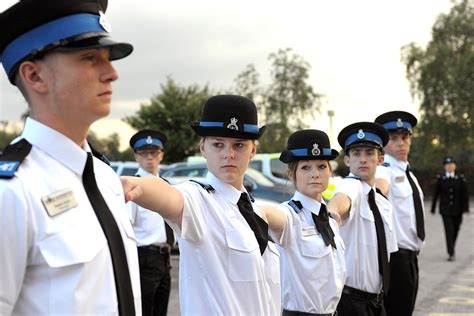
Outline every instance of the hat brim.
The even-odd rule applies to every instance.
[[[109,59],[110,61],[121,59],[131,54],[133,50],[133,46],[128,43],[118,42],[114,41],[107,36],[96,36],[72,42],[66,45],[57,47],[53,50],[65,52],[96,48],[109,48]]]
[[[266,126],[263,126],[260,128],[258,133],[253,133],[235,130],[227,128],[221,127],[204,127],[199,125],[199,123],[192,123],[191,127],[197,135],[202,137],[211,136],[216,136],[241,139],[246,139],[255,140],[260,138],[264,133],[266,129]]]
[[[346,153],[349,149],[351,149],[355,147],[366,147],[379,149],[382,151],[383,151],[383,147],[378,143],[370,141],[364,140],[362,141],[357,141],[347,146],[345,149]]]
[[[338,151],[334,149],[331,149],[331,155],[310,156],[295,156],[288,150],[284,150],[281,154],[279,158],[279,160],[283,162],[284,163],[289,163],[294,161],[307,160],[332,160],[336,159],[339,155]]]

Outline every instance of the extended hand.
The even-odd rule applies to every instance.
[[[143,193],[142,189],[135,183],[136,177],[124,176],[120,177],[120,178],[122,185],[125,198],[125,202],[133,201],[134,200],[141,196]]]

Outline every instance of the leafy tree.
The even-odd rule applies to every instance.
[[[308,82],[309,76],[310,64],[297,54],[292,54],[292,48],[279,49],[278,52],[269,54],[268,58],[273,66],[270,71],[271,83],[265,86],[260,86],[258,73],[252,64],[248,65],[244,71],[240,73],[234,81],[235,83],[234,93],[246,96],[254,100],[258,108],[260,121],[268,127],[266,132],[260,141],[259,150],[263,152],[279,152],[285,148],[287,139],[292,131],[307,127],[307,117],[314,118],[314,114],[319,111],[320,104],[318,99],[322,96],[317,94]]]
[[[474,128],[473,124],[474,114],[474,2],[470,0],[456,1],[449,13],[440,15],[432,28],[432,39],[424,49],[413,43],[409,44],[402,48],[402,59],[406,66],[407,77],[410,83],[412,95],[420,100],[421,119],[415,135],[416,139],[413,145],[412,159],[421,169],[430,170],[439,170],[440,163],[443,156],[448,155],[456,156],[458,160],[458,167],[471,175],[471,180],[474,175]]]
[[[202,106],[210,96],[209,88],[206,86],[202,88],[197,85],[186,87],[179,86],[173,79],[168,78],[166,84],[161,85],[162,92],[152,97],[149,104],[142,104],[135,115],[124,118],[124,121],[131,125],[135,129],[141,129],[148,128],[160,130],[166,134],[168,138],[164,160],[167,162],[173,162],[182,160],[186,157],[198,153],[198,148],[199,138],[192,130],[190,126],[190,121],[198,121],[200,117]]]
[[[109,160],[114,161],[119,161],[134,160],[133,153],[125,151],[123,152],[120,151],[120,138],[118,134],[114,133],[105,138],[100,138],[91,130],[88,135],[88,140],[93,147],[98,151],[106,156]]]

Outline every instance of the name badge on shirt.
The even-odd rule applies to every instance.
[[[307,227],[303,227],[302,229],[302,233],[303,237],[305,237],[315,235],[318,233],[315,226],[309,226]]]
[[[404,182],[405,176],[398,176],[394,178],[395,182],[396,183],[400,183]]]
[[[41,200],[48,214],[52,217],[69,210],[78,206],[78,205],[73,192],[71,189],[66,189],[59,191],[43,197],[42,196]]]

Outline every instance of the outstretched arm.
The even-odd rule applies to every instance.
[[[122,176],[121,179],[126,201],[132,201],[145,208],[156,212],[173,222],[179,225],[181,224],[184,205],[184,200],[181,192],[169,184],[158,177],[138,177]]]
[[[346,219],[349,215],[349,214],[351,207],[351,200],[348,195],[345,194],[341,192],[337,192],[329,202],[328,205],[328,209],[332,214],[336,213],[339,214],[340,218],[342,219]]]
[[[269,229],[278,234],[282,232],[286,223],[286,217],[284,212],[280,209],[276,207],[274,207],[270,205],[265,205],[260,210],[263,217],[267,222],[269,226]]]
[[[385,197],[388,197],[390,188],[390,186],[389,182],[382,178],[376,178],[375,181],[375,185],[382,193]]]

